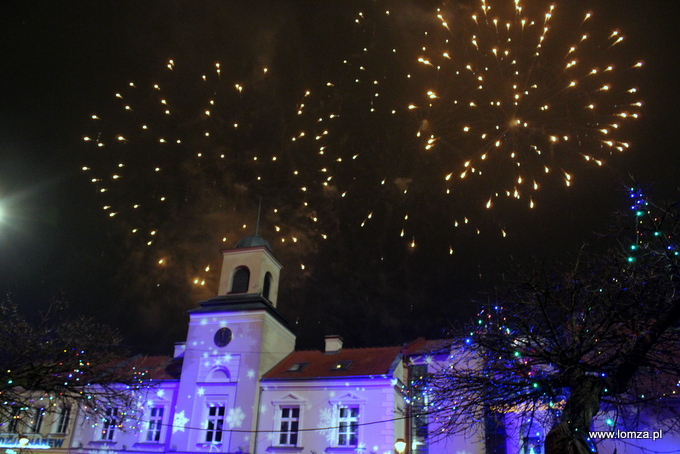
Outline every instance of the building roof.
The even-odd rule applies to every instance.
[[[168,373],[167,368],[171,363],[173,357],[167,356],[153,356],[137,355],[121,362],[116,363],[115,367],[128,371],[144,380],[170,380],[175,378]]]
[[[168,380],[173,378],[167,372],[166,368],[170,363],[173,357],[167,356],[144,356],[133,362],[132,365],[134,367],[139,371],[145,372],[145,376],[149,379],[154,380]]]
[[[269,242],[265,239],[256,234],[255,235],[249,236],[242,239],[236,244],[235,248],[246,248],[250,247],[263,246],[267,248],[268,250],[273,252],[272,248]]]
[[[443,339],[427,340],[424,338],[418,338],[405,346],[403,349],[403,354],[407,356],[440,354],[441,353],[446,352],[450,349],[454,339]]]
[[[228,312],[259,311],[264,310],[274,317],[287,329],[292,332],[288,321],[273,305],[270,301],[258,293],[252,293],[250,294],[238,294],[220,295],[199,303],[199,307],[188,311],[189,314],[199,314],[211,312]]]
[[[326,378],[335,378],[388,375],[392,373],[401,357],[401,347],[384,347],[380,348],[345,349],[332,353],[326,353],[319,351],[297,351],[290,354],[263,376],[263,380],[306,380]]]

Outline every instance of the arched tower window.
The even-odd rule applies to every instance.
[[[209,372],[206,379],[207,382],[231,382],[231,375],[228,369],[224,367],[216,367]]]
[[[272,280],[272,275],[269,271],[265,274],[262,295],[264,298],[269,299],[270,292]]]
[[[231,289],[228,293],[247,293],[249,285],[250,272],[248,268],[244,266],[241,266],[236,269],[233,274],[232,278]]]

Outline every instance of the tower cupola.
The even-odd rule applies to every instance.
[[[244,238],[238,242],[233,249],[222,250],[223,258],[218,295],[247,294],[257,294],[267,299],[276,308],[280,271],[283,267],[273,255],[271,246],[267,240],[255,234]]]

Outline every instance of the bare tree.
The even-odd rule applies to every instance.
[[[64,408],[77,408],[90,414],[106,417],[107,408],[114,407],[133,410],[136,397],[135,391],[148,379],[144,373],[130,367],[130,360],[126,360],[119,346],[120,338],[113,330],[86,317],[65,318],[66,303],[61,299],[54,300],[36,323],[31,323],[18,309],[17,305],[9,297],[0,303],[0,409],[0,425],[10,432],[25,433],[35,428],[36,420],[46,413],[60,411]]]
[[[568,271],[558,272],[540,262],[531,272],[519,267],[514,270],[516,277],[499,297],[483,308],[473,326],[465,329],[442,367],[430,377],[431,403],[429,410],[440,434],[479,429],[490,415],[513,414],[539,420],[550,429],[544,441],[546,454],[596,452],[596,443],[588,435],[595,417],[606,412],[611,424],[637,424],[642,418],[668,430],[676,429],[678,422],[676,389],[680,378],[680,329],[680,286],[679,264],[680,208],[677,204],[660,208],[647,201],[639,189],[630,189],[630,198],[635,229],[621,229],[608,239],[616,241],[607,254],[589,255],[582,250]]]

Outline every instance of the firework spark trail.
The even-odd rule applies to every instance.
[[[269,220],[278,242],[295,244],[309,233],[313,217],[300,201],[286,193],[283,167],[278,154],[281,148],[279,102],[272,98],[267,86],[267,69],[263,68],[261,79],[248,84],[227,78],[219,62],[202,75],[190,68],[182,70],[175,61],[170,60],[157,81],[131,82],[115,96],[113,107],[92,116],[91,132],[83,137],[89,153],[83,168],[101,195],[102,208],[115,223],[127,232],[127,242],[148,266],[155,263],[157,268],[187,267],[185,278],[195,285],[202,286],[210,276],[211,263],[201,244],[209,236],[219,235],[226,246],[231,246],[244,235],[252,233],[254,226],[242,224],[252,211],[258,195],[266,199],[267,211],[263,214]],[[180,247],[180,243],[190,242],[193,237],[194,246]],[[229,211],[238,211],[238,216],[229,216]]]
[[[526,5],[517,0],[480,1],[475,8],[438,9],[427,13],[397,6],[392,11],[379,4],[356,14],[356,47],[323,84],[308,90],[299,104],[300,129],[291,134],[291,153],[317,162],[296,175],[308,199],[334,196],[345,200],[354,213],[363,213],[357,221],[362,227],[384,215],[391,218],[382,225],[399,225],[399,234],[415,246],[420,226],[431,221],[434,212],[443,229],[467,224],[478,227],[483,211],[511,199],[528,208],[535,208],[541,187],[549,187],[556,180],[569,187],[584,165],[603,166],[610,156],[630,148],[624,137],[627,124],[639,117],[642,103],[632,81],[642,64],[627,57],[622,33],[615,29],[606,29],[592,12],[573,13],[545,3]],[[423,217],[423,206],[431,207]]]
[[[396,1],[389,10],[384,3],[369,2],[366,9],[356,14],[351,36],[322,81],[313,76],[294,111],[285,112],[266,88],[269,73],[263,67],[260,80],[250,84],[226,75],[218,62],[204,74],[181,70],[170,60],[161,81],[132,84],[116,95],[116,107],[106,115],[94,116],[92,132],[85,137],[95,163],[85,167],[102,195],[104,211],[128,228],[138,244],[154,245],[177,217],[198,216],[197,207],[218,195],[225,205],[257,193],[269,198],[270,216],[279,240],[296,243],[303,231],[320,241],[349,226],[376,228],[386,238],[403,237],[412,247],[431,230],[454,231],[461,225],[479,232],[485,221],[486,209],[501,205],[534,208],[540,197],[539,189],[551,188],[556,180],[569,187],[584,165],[603,166],[609,157],[630,147],[623,138],[627,124],[638,117],[642,104],[631,81],[641,64],[626,58],[623,34],[595,22],[598,16],[584,12],[577,16],[541,2],[525,5],[516,0],[480,1],[476,6],[429,10]],[[492,214],[492,222],[505,236],[503,215]]]

